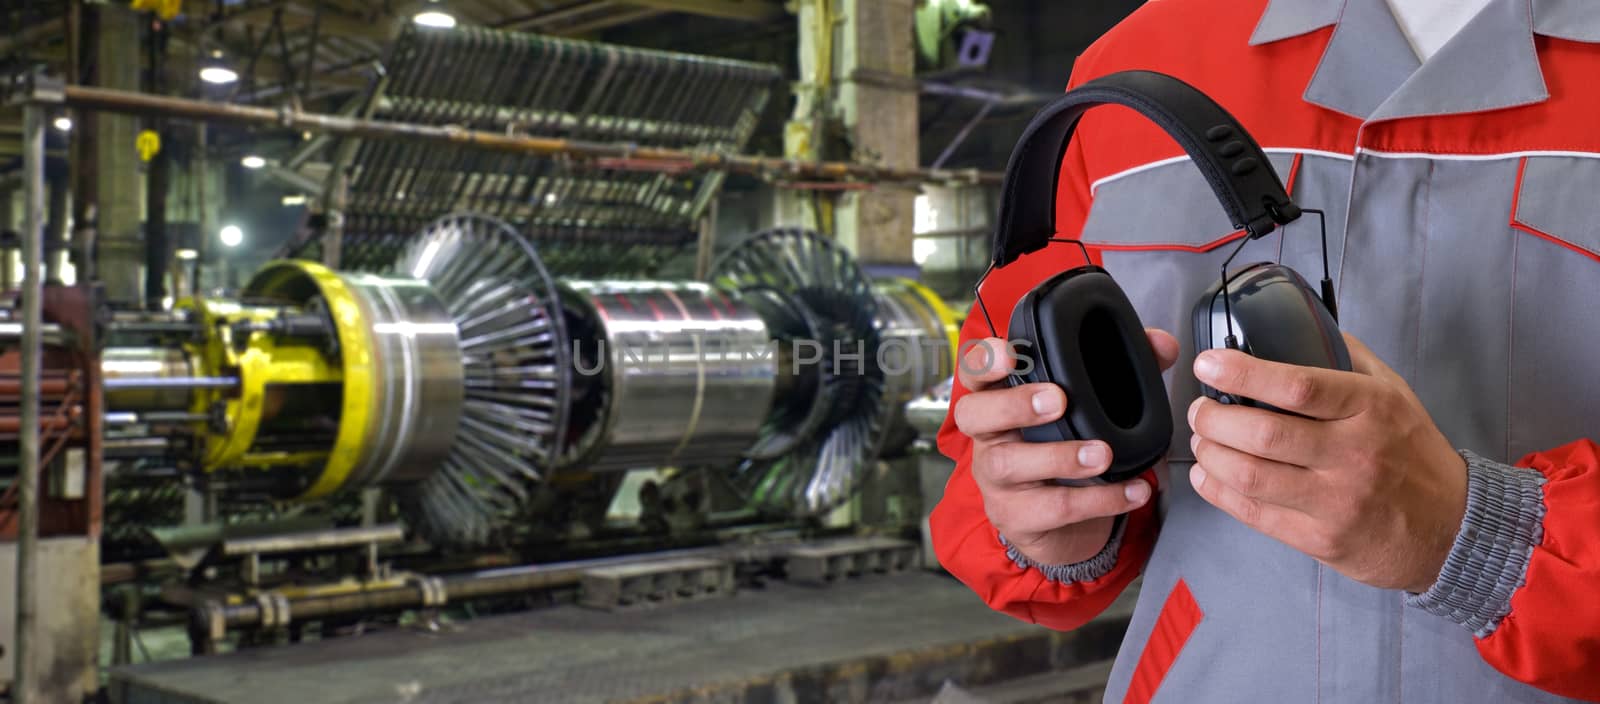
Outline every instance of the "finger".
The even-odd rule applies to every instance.
[[[1146,332],[1155,353],[1160,369],[1164,371],[1170,368],[1176,363],[1181,351],[1180,346],[1176,338],[1166,331],[1154,328],[1147,328]]]
[[[1347,372],[1274,362],[1254,357],[1236,350],[1207,350],[1198,355],[1193,366],[1196,378],[1215,389],[1228,393],[1249,398],[1310,417],[1324,419],[1343,419],[1363,411],[1367,395],[1371,390],[1369,377]]]
[[[1102,475],[1110,466],[1112,455],[1109,445],[1101,441],[1078,441],[1044,443],[1010,442],[992,445],[983,450],[985,456],[982,462],[973,464],[975,473],[981,472],[980,480],[1012,488],[1039,484],[1056,479],[1086,479]]]
[[[971,391],[981,390],[1004,379],[1011,371],[1014,361],[1009,353],[1006,341],[992,337],[979,340],[969,340],[961,345],[958,368],[958,376],[962,386]]]
[[[1352,367],[1355,372],[1378,378],[1393,383],[1404,383],[1398,375],[1361,341],[1352,335],[1345,333],[1344,337],[1351,356]]]
[[[1066,395],[1058,386],[1048,383],[1037,383],[1009,388],[995,388],[967,393],[957,402],[952,412],[957,426],[962,432],[975,439],[986,439],[987,435],[1050,422],[1060,418],[1066,406]]]
[[[1268,460],[1195,436],[1191,440],[1191,447],[1198,463],[1207,469],[1210,480],[1221,482],[1243,496],[1303,512],[1314,504],[1321,491],[1320,477],[1306,468]]]
[[[1151,499],[1151,486],[1142,479],[1134,479],[1123,483],[1082,487],[1042,486],[1020,492],[1013,496],[1008,510],[1015,519],[1007,523],[1006,530],[1018,533],[1040,533],[1096,518],[1117,516],[1132,511],[1146,504]]]
[[[1189,426],[1201,437],[1258,457],[1293,465],[1313,466],[1324,453],[1323,440],[1324,431],[1321,422],[1260,409],[1234,405],[1225,405],[1202,396],[1191,405],[1188,412]]]
[[[1303,514],[1244,495],[1213,476],[1210,468],[1197,463],[1190,468],[1190,483],[1198,494],[1206,501],[1252,529],[1291,545],[1293,537],[1310,527],[1310,519]]]

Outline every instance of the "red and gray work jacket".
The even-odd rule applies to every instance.
[[[1421,596],[1368,587],[1242,525],[1198,497],[1185,479],[1192,461],[1184,412],[1198,393],[1185,318],[1199,293],[1216,278],[1226,245],[1239,239],[1195,166],[1169,137],[1123,108],[1103,107],[1085,115],[1063,163],[1057,218],[1060,236],[1080,237],[1129,294],[1146,325],[1171,330],[1186,349],[1167,379],[1177,430],[1167,465],[1151,472],[1161,497],[1125,518],[1100,556],[1080,564],[1038,566],[1005,545],[987,518],[970,470],[971,442],[947,420],[939,446],[959,464],[931,524],[941,563],[997,610],[1053,628],[1073,629],[1097,615],[1141,572],[1142,590],[1107,691],[1108,702],[1544,702],[1600,698],[1600,447],[1589,438],[1600,436],[1600,3],[1593,0],[1496,0],[1421,65],[1383,0],[1161,0],[1150,2],[1089,48],[1073,67],[1071,86],[1117,70],[1146,69],[1172,74],[1214,97],[1258,137],[1298,204],[1326,210],[1342,324],[1408,381],[1449,440],[1470,460],[1466,517],[1437,586]],[[1054,245],[997,271],[982,290],[992,319],[1005,322],[1021,293],[1082,259],[1071,245]],[[1312,279],[1321,278],[1316,219],[1307,217],[1246,247],[1238,262],[1280,259]],[[981,315],[968,317],[963,340],[988,336]]]

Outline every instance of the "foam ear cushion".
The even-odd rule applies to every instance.
[[[1113,452],[1113,464],[1096,482],[1116,482],[1132,478],[1151,466],[1168,451],[1172,434],[1171,409],[1157,360],[1135,309],[1111,276],[1097,267],[1083,267],[1056,275],[1023,297],[1013,314],[1010,337],[1034,364],[1030,372],[1012,377],[1013,384],[1047,381],[1058,384],[1066,394],[1069,408],[1061,419],[1053,423],[1024,430],[1024,439],[1035,442],[1101,439],[1109,444]]]

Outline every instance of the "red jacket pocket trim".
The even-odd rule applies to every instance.
[[[1528,161],[1528,157],[1522,157],[1519,163],[1513,194],[1509,224],[1512,228],[1540,238],[1600,262],[1600,253],[1528,224],[1520,218],[1521,195]]]
[[[1123,704],[1148,704],[1153,697],[1192,633],[1203,619],[1203,613],[1184,580],[1179,579],[1169,594],[1158,615],[1154,626],[1134,669],[1127,692],[1123,700]]]

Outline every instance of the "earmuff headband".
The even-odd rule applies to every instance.
[[[1235,227],[1245,230],[1251,239],[1261,237],[1301,215],[1257,142],[1229,113],[1199,90],[1169,75],[1146,71],[1125,71],[1098,78],[1057,98],[1040,111],[1025,129],[1008,162],[994,239],[993,267],[1004,266],[1022,255],[1044,248],[1055,234],[1055,202],[1062,159],[1079,118],[1090,108],[1113,103],[1131,108],[1159,126],[1185,150],[1200,169]]]

